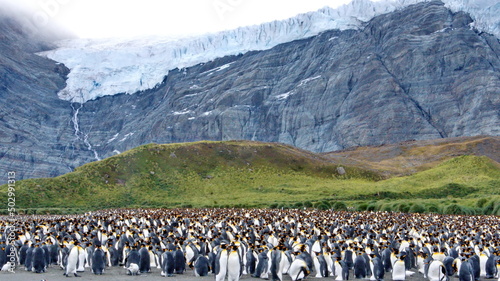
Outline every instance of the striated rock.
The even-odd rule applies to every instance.
[[[479,135],[499,135],[500,131],[500,44],[495,36],[470,29],[471,18],[463,12],[453,13],[439,1],[413,5],[395,12],[379,16],[366,23],[361,30],[327,31],[316,36],[279,45],[271,49],[222,58],[188,68],[172,70],[156,88],[131,95],[106,96],[82,104],[63,101],[57,98],[57,92],[64,87],[65,68],[49,60],[38,57],[27,51],[18,52],[14,60],[7,60],[3,50],[18,50],[13,42],[2,44],[0,97],[8,102],[1,105],[0,132],[1,149],[0,169],[17,170],[20,178],[52,176],[64,173],[79,165],[116,154],[139,145],[152,142],[163,143],[203,140],[245,139],[285,143],[316,152],[332,151],[354,146],[375,145],[405,141]]]

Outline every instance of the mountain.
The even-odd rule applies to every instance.
[[[0,152],[0,170],[16,171],[18,179],[62,175],[85,163],[105,158],[144,144],[239,139],[284,143],[315,152],[325,152],[357,146],[390,144],[405,141],[481,135],[499,136],[500,43],[495,35],[478,30],[469,14],[450,10],[441,2],[432,1],[415,4],[379,15],[366,22],[357,21],[357,29],[327,30],[317,35],[280,44],[268,49],[218,58],[188,67],[168,70],[158,85],[132,94],[98,95],[90,99],[84,98],[84,92],[77,92],[74,96],[82,96],[78,103],[59,98],[71,81],[67,66],[33,53],[46,53],[48,46],[26,50],[21,47],[26,39],[16,26],[1,22],[0,36],[11,39],[2,42],[0,99],[8,101],[0,105],[0,130],[2,134]],[[106,61],[97,61],[93,65],[106,65]],[[96,89],[102,83],[96,81]]]
[[[483,213],[482,205],[497,204],[498,186],[500,182],[500,165],[486,156],[471,155],[447,158],[437,162],[428,163],[427,169],[403,177],[397,176],[382,177],[379,173],[354,166],[341,164],[336,160],[332,161],[325,155],[316,154],[283,144],[241,141],[203,142],[172,144],[150,144],[141,146],[103,160],[86,164],[67,174],[53,178],[31,179],[16,182],[16,205],[20,212],[64,212],[85,211],[105,208],[166,207],[293,207],[343,208],[350,207],[363,209],[366,202],[378,199],[380,209],[391,211],[403,211],[412,208],[416,211],[448,212],[449,206],[459,203],[458,212],[472,212],[466,208],[474,207],[473,213]],[[471,139],[470,141],[492,149],[487,140]],[[5,185],[0,188],[0,199],[7,199],[7,189]],[[413,149],[427,149],[426,144],[413,143]],[[435,144],[435,148],[444,148],[451,143]],[[394,147],[392,155],[405,155]],[[390,199],[390,205],[385,201],[380,199]],[[474,208],[481,202],[481,208]],[[494,207],[488,214],[494,213]]]

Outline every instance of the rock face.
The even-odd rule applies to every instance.
[[[15,60],[8,60],[4,50],[18,50],[17,40],[2,41],[0,97],[8,102],[1,105],[0,127],[2,146],[0,152],[0,169],[17,171],[20,178],[50,176],[65,173],[76,166],[150,142],[162,143],[207,140],[245,139],[285,143],[313,151],[322,152],[362,145],[376,145],[403,141],[479,135],[500,135],[500,43],[496,37],[470,28],[471,18],[463,12],[453,13],[439,1],[418,4],[374,18],[362,30],[328,31],[307,39],[286,43],[265,51],[249,52],[242,55],[222,58],[188,68],[170,71],[162,84],[153,89],[131,95],[107,96],[81,104],[58,100],[56,92],[64,87],[65,67],[31,54],[30,50],[18,51]]]
[[[45,50],[54,47],[45,43],[41,38],[25,34],[17,21],[3,16],[0,21],[0,159],[1,183],[5,183],[7,179],[7,172],[16,172],[16,179],[53,176],[70,171],[74,166],[89,158],[79,156],[81,149],[77,149],[80,145],[76,143],[74,147],[70,148],[74,138],[74,132],[72,124],[68,121],[71,117],[72,111],[68,103],[58,99],[57,92],[65,86],[65,77],[69,70],[64,66],[38,56],[33,53]]]

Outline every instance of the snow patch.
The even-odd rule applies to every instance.
[[[232,63],[228,63],[228,64],[223,65],[200,73],[201,75],[206,74],[211,75],[215,72],[217,72],[225,69],[229,67]]]
[[[192,111],[190,110],[185,109],[181,111],[175,111],[171,114],[174,115],[183,115],[192,113]]]
[[[123,142],[128,139],[128,137],[132,136],[133,135],[135,134],[132,132],[131,133],[127,133],[123,138],[119,140],[119,142]]]
[[[280,101],[283,100],[289,99],[287,98],[295,93],[291,92],[293,91],[290,91],[283,94],[277,95],[276,94],[275,98]]]
[[[321,77],[321,75],[319,75],[314,77],[303,79],[305,80],[301,80],[298,86],[299,87],[304,85],[311,81],[315,80]]]
[[[119,135],[119,133],[116,133],[112,138],[107,141],[107,144],[111,143],[112,141],[116,140],[116,139]]]

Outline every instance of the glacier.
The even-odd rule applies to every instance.
[[[59,41],[56,49],[43,52],[39,54],[65,65],[70,69],[66,87],[58,93],[58,97],[71,102],[82,103],[100,97],[122,93],[131,94],[153,88],[162,82],[171,69],[182,69],[229,55],[236,55],[251,51],[269,49],[279,44],[309,37],[331,29],[361,29],[364,23],[376,16],[394,11],[419,2],[426,2],[430,0],[382,0],[378,1],[362,0],[354,0],[348,4],[335,8],[325,7],[316,11],[301,14],[285,20],[276,21],[193,37],[176,38],[163,36],[155,36],[139,38],[75,39]],[[444,5],[454,12],[461,11],[469,13],[474,21],[470,27],[493,34],[500,39],[500,3],[496,0],[443,0]],[[207,72],[207,75],[231,66],[229,64]]]

